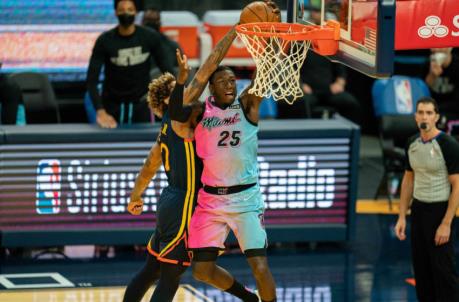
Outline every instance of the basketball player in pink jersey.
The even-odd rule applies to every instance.
[[[276,301],[275,283],[268,266],[266,254],[267,238],[263,223],[264,204],[258,183],[257,140],[259,109],[262,98],[248,93],[248,88],[237,98],[235,73],[228,67],[220,65],[209,78],[209,88],[212,95],[202,105],[196,104],[183,105],[183,95],[173,94],[169,105],[172,119],[191,120],[191,125],[194,129],[197,155],[203,160],[204,167],[201,179],[203,185],[198,194],[198,203],[189,227],[188,247],[193,253],[193,276],[197,279],[225,291],[233,290],[234,279],[230,273],[216,265],[217,256],[224,248],[224,243],[231,229],[234,233],[242,250],[246,256],[255,278],[260,297],[264,301]],[[275,12],[279,14],[279,10],[271,0],[266,2],[276,8]],[[258,301],[248,297],[240,297],[245,301]],[[184,90],[175,88],[174,92],[179,92]]]

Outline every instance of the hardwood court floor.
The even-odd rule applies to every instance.
[[[0,301],[5,302],[73,302],[122,302],[125,287],[120,286],[116,287],[90,288],[60,289],[32,290],[19,290],[8,292],[0,292]],[[210,302],[212,301],[190,285],[185,284],[181,285],[174,299],[174,302]],[[149,297],[151,296],[153,289],[150,289],[142,300],[141,302],[150,302]]]
[[[413,277],[411,265],[409,240],[401,242],[396,239],[393,232],[393,227],[396,221],[397,203],[393,203],[393,210],[389,211],[388,201],[360,200],[357,205],[357,212],[354,242],[347,244],[309,242],[298,244],[271,244],[268,253],[270,267],[276,282],[278,302],[416,302],[415,288],[408,280]],[[144,263],[145,254],[131,252],[123,254],[116,254],[114,258],[102,259],[39,259],[8,257],[0,260],[0,302],[116,302],[121,301],[125,286]],[[182,278],[182,284],[175,301],[193,301],[236,302],[240,300],[193,279],[189,269]],[[217,261],[220,265],[228,270],[242,283],[252,289],[256,287],[245,258],[236,250],[230,250]],[[456,234],[456,254],[459,255],[459,239]],[[143,301],[149,301],[150,292]],[[40,285],[48,287],[39,289]]]

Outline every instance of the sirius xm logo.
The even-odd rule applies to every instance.
[[[39,161],[37,166],[36,187],[36,212],[41,215],[66,214],[76,215],[85,213],[90,214],[104,213],[119,214],[126,213],[126,206],[129,201],[129,196],[134,186],[136,175],[141,164],[141,158],[137,164],[124,165],[125,159],[111,160],[101,158],[92,160],[70,159],[44,159]],[[301,155],[289,158],[285,163],[277,157],[265,156],[258,156],[260,188],[264,198],[267,209],[322,209],[332,207],[335,201],[336,181],[336,169],[321,166],[314,155]],[[160,171],[153,178],[144,194],[144,212],[151,211],[156,211],[157,201],[161,192],[168,184],[166,175],[162,167]]]

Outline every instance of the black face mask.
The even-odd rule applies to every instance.
[[[135,19],[135,15],[134,14],[130,14],[125,13],[118,15],[117,14],[118,21],[119,19],[119,24],[124,27],[127,27],[133,24]]]

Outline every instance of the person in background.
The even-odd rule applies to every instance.
[[[148,85],[150,81],[150,71],[154,60],[162,72],[173,72],[173,68],[166,59],[166,55],[162,46],[161,37],[157,32],[144,27],[135,25],[134,21],[137,10],[133,0],[120,0],[115,2],[115,10],[119,23],[116,27],[101,34],[96,41],[92,53],[87,73],[87,85],[92,101],[97,113],[96,120],[98,125],[105,128],[115,128],[119,124],[126,123],[149,122],[151,118],[147,103],[140,100],[146,95]],[[104,67],[104,80],[101,96],[98,90],[99,77],[103,65]]]
[[[175,71],[178,67],[178,63],[175,54],[176,49],[180,49],[180,52],[183,53],[183,51],[179,44],[175,41],[169,38],[168,36],[161,32],[161,11],[157,8],[153,6],[149,6],[145,8],[142,20],[142,25],[156,31],[160,34],[161,44],[165,50],[165,58],[171,66],[173,66]],[[155,78],[161,73],[156,66],[152,70],[151,74],[151,78]]]
[[[323,107],[331,107],[333,111],[337,111],[343,116],[349,119],[355,123],[360,124],[361,118],[361,105],[353,95],[346,91],[346,69],[343,65],[331,62],[328,58],[317,54],[314,51],[310,50],[300,70],[300,82],[304,96],[296,100],[292,105],[282,102],[278,102],[278,115],[280,119],[291,118],[312,118],[315,112],[314,107],[318,106]],[[320,6],[314,3],[306,8],[311,9],[309,10],[309,21],[315,24],[320,24],[321,20]]]
[[[417,102],[415,117],[420,133],[409,139],[406,148],[407,159],[405,172],[401,187],[399,216],[394,231],[399,240],[406,240],[406,218],[407,212],[411,204],[411,250],[416,286],[417,299],[421,302],[442,302],[459,301],[459,279],[456,268],[454,245],[454,220],[459,203],[459,144],[455,139],[439,130],[436,125],[439,119],[438,105],[434,99],[426,97],[421,99]]]
[[[429,70],[425,78],[425,81],[429,87],[433,98],[437,100],[439,107],[440,113],[450,119],[459,119],[459,55],[451,48],[435,48],[431,50],[429,66]]]

